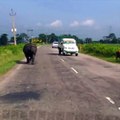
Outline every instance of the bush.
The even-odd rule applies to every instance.
[[[81,48],[82,48],[81,52],[82,51],[85,53],[91,53],[97,56],[111,57],[115,56],[115,52],[118,50],[120,50],[120,45],[116,44],[117,45],[109,44],[83,44]]]
[[[12,67],[14,66],[12,65],[15,65],[17,60],[21,60],[24,56],[23,51],[22,52],[23,46],[25,44],[17,44],[19,45],[14,46],[16,45],[1,46],[0,49],[0,62],[1,60],[0,64],[1,68],[0,66],[0,75],[6,72]]]

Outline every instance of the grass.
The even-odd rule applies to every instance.
[[[24,57],[23,48],[24,44],[19,44],[15,46],[15,45],[0,46],[0,76],[2,76],[3,75],[16,65],[18,61],[22,60],[25,56]],[[37,44],[37,46],[43,45],[41,44]]]
[[[109,62],[112,62],[112,63],[120,63],[120,60],[116,60],[116,58],[115,58],[115,54],[114,55],[115,51],[113,51],[113,53],[110,56],[109,53],[106,53],[106,54],[100,54],[100,52],[98,54],[96,52],[94,52],[94,50],[91,51],[89,50],[86,51],[86,49],[88,49],[87,47],[86,49],[83,50],[82,48],[81,53],[87,54],[101,59]],[[108,51],[109,52],[109,49],[107,49],[108,45],[106,46],[106,50],[103,51],[103,52],[105,51],[105,52]],[[111,45],[111,49],[114,49]],[[100,48],[97,45],[98,49]],[[110,46],[109,46],[110,47]],[[99,50],[100,51],[100,50]]]
[[[8,71],[14,66],[16,65],[16,61],[20,60],[24,58],[24,55],[22,49],[24,44],[20,44],[16,46],[13,45],[3,46],[0,47],[0,62],[1,60],[0,65],[0,76],[4,74]]]

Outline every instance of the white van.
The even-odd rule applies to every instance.
[[[78,48],[76,44],[76,40],[72,38],[63,38],[62,41],[59,42],[58,47],[59,54],[64,54],[62,55],[69,54],[71,55],[74,54],[77,56],[78,56]]]

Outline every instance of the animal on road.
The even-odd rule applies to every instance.
[[[27,61],[26,63],[30,63],[34,64],[36,54],[37,50],[37,46],[35,44],[31,43],[28,43],[24,45],[23,50],[25,56]]]
[[[116,51],[116,59],[117,61],[119,57],[120,60],[120,51]]]

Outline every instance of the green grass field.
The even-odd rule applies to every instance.
[[[15,65],[17,61],[23,59],[24,55],[22,51],[23,47],[24,44],[20,44],[18,45],[14,46],[16,45],[1,46],[0,49],[0,76],[7,72],[8,71]]]
[[[95,44],[88,44],[78,45],[79,48],[81,53],[83,53],[91,55],[107,61],[115,63],[120,63],[120,60],[117,60],[116,62],[115,56],[115,52],[118,50],[120,50],[120,44],[97,44],[93,43]]]

